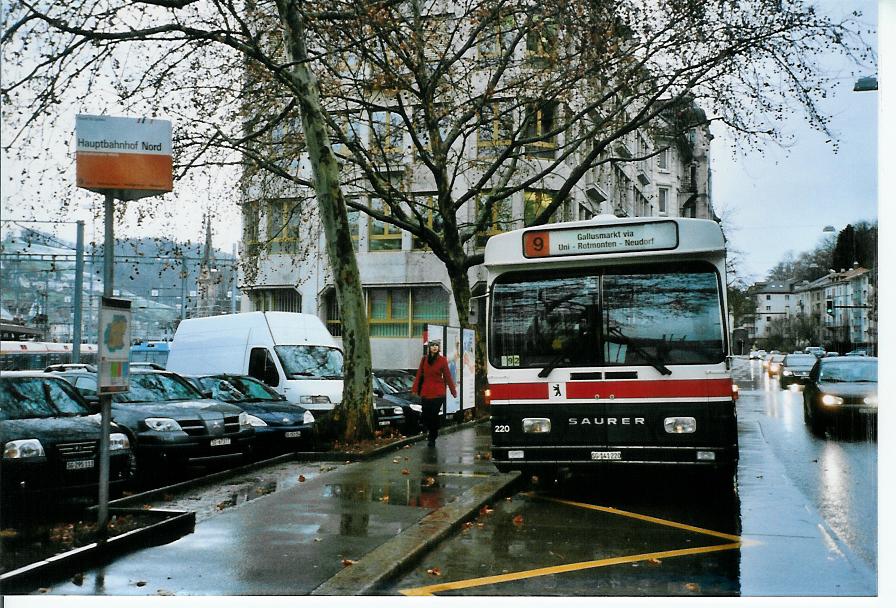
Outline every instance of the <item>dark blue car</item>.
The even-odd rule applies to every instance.
[[[201,391],[212,398],[239,406],[248,414],[250,424],[255,430],[256,441],[255,446],[256,451],[262,454],[270,454],[312,449],[314,444],[313,424],[315,420],[313,414],[301,406],[290,403],[272,388],[251,376],[231,374],[202,375],[184,377]]]

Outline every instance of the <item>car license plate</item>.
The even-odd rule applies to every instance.
[[[877,410],[874,408],[860,408],[859,411],[860,414],[876,414]]]
[[[76,461],[70,461],[66,462],[66,470],[81,470],[94,468],[94,460],[78,460]]]
[[[210,444],[212,447],[229,445],[231,442],[231,438],[218,438],[210,440]]]
[[[289,431],[284,434],[286,438],[300,438],[302,435],[301,431]]]
[[[591,460],[621,460],[621,451],[591,451]]]
[[[386,426],[390,424],[390,421],[380,421],[379,424],[379,426]]]

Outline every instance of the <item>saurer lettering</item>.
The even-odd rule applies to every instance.
[[[626,417],[619,418],[615,417],[594,417],[592,418],[585,417],[581,418],[569,418],[568,421],[570,426],[581,425],[645,425],[645,418],[635,417],[636,418]]]

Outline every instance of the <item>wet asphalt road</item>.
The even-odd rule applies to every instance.
[[[803,423],[801,391],[780,391],[777,380],[766,377],[758,361],[736,360],[735,377],[742,391],[738,406],[741,453],[738,493],[725,491],[698,476],[673,473],[604,475],[593,479],[574,479],[562,485],[531,486],[496,504],[422,559],[421,563],[379,592],[404,595],[606,596],[867,596],[876,594],[877,540],[877,442],[862,433],[814,437]]]

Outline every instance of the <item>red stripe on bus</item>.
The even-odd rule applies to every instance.
[[[565,382],[566,399],[625,398],[681,398],[732,397],[732,383],[731,379],[684,379],[680,380],[644,380],[622,381]],[[521,383],[517,384],[490,384],[491,400],[540,399],[547,399],[550,383]]]

